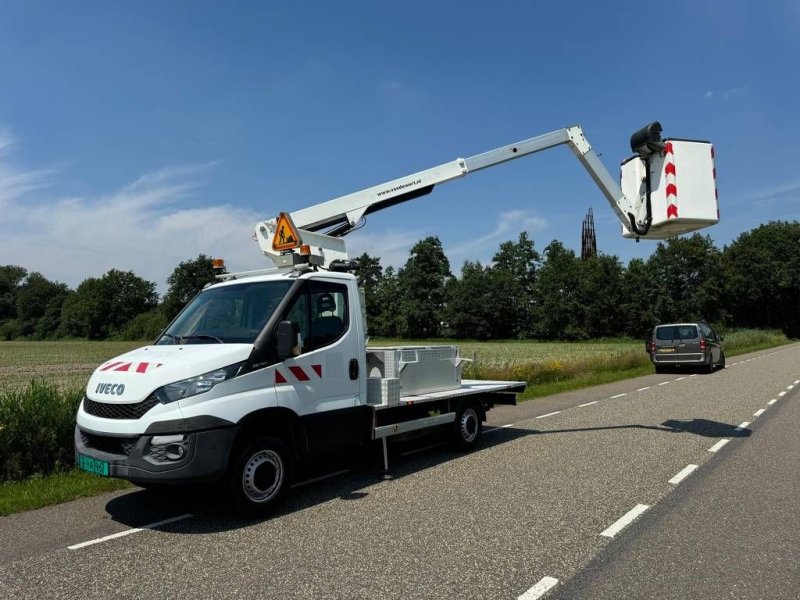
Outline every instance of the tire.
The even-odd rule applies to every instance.
[[[720,361],[718,365],[718,367],[720,370],[724,369],[726,364],[726,360],[724,352],[721,352]]]
[[[713,355],[709,355],[708,361],[707,364],[703,364],[702,370],[704,373],[709,374],[713,373],[714,370]]]
[[[452,432],[452,443],[455,448],[461,451],[466,451],[474,449],[478,444],[482,431],[482,412],[476,404],[470,403],[462,406],[456,413],[456,417]]]
[[[237,455],[228,474],[228,486],[234,506],[238,511],[246,515],[257,516],[268,514],[283,500],[290,485],[293,467],[290,453],[285,443],[277,437],[264,436],[247,443]]]

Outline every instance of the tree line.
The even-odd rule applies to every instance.
[[[356,259],[365,290],[369,331],[372,336],[409,338],[510,339],[574,340],[625,335],[641,338],[655,323],[704,319],[719,325],[781,329],[792,338],[800,335],[800,222],[771,222],[744,233],[723,249],[717,249],[710,237],[696,234],[660,242],[648,259],[632,259],[626,267],[616,256],[601,254],[585,261],[555,239],[539,252],[525,231],[516,240],[501,243],[490,264],[468,261],[463,264],[460,277],[455,277],[438,237],[428,237],[415,244],[403,268],[381,267],[380,258],[364,254]],[[117,339],[152,339],[215,275],[210,257],[202,255],[179,264],[167,279],[168,290],[162,299],[156,292],[156,284],[127,271],[112,269],[100,277],[89,277],[73,289],[15,265],[0,266],[0,339],[55,339],[60,338]]]

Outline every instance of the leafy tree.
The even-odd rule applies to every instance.
[[[368,322],[369,335],[385,337],[395,337],[399,335],[399,319],[398,306],[400,299],[400,285],[398,276],[393,267],[389,266],[384,271],[376,283],[373,297],[373,315]],[[367,306],[369,311],[370,303],[367,299]]]
[[[505,303],[498,303],[495,277],[495,273],[491,267],[484,267],[478,262],[466,262],[462,269],[461,278],[448,280],[446,285],[447,295],[447,302],[445,314],[449,334],[460,339],[475,339],[484,340],[497,337],[497,307]]]
[[[502,243],[499,250],[493,258],[492,277],[494,283],[496,298],[505,298],[503,303],[493,303],[495,307],[494,318],[495,325],[493,337],[501,338],[516,337],[520,338],[529,337],[533,331],[533,313],[536,302],[536,271],[542,258],[534,247],[534,242],[529,239],[527,232],[522,231],[519,235],[518,242],[507,241]]]
[[[16,295],[20,285],[27,275],[27,270],[21,267],[13,265],[0,266],[0,321],[16,318]]]
[[[167,319],[170,320],[179,313],[187,303],[209,283],[214,283],[216,274],[228,272],[224,269],[220,271],[213,269],[211,257],[201,254],[197,258],[181,262],[166,280],[169,287],[163,299],[162,307]]]
[[[655,311],[656,300],[660,292],[653,274],[647,263],[641,259],[632,259],[622,276],[621,291],[621,306],[623,317],[621,331],[627,335],[636,338],[645,338],[649,330],[658,322]]]
[[[659,243],[655,251],[648,260],[648,266],[652,272],[658,292],[655,302],[655,315],[661,322],[682,321],[701,319],[716,321],[721,315],[721,293],[722,285],[720,269],[720,253],[709,236],[695,234],[688,237],[677,237],[669,239],[666,243]]]
[[[618,257],[601,254],[579,262],[578,300],[582,307],[583,327],[588,337],[593,338],[614,336],[620,333],[623,327],[624,317],[622,310],[623,286],[623,276],[624,270]]]
[[[726,299],[734,320],[737,324],[754,327],[779,327],[790,337],[800,337],[800,242],[800,223],[778,221],[762,225],[751,231],[741,234],[724,252],[724,264]]]
[[[403,337],[420,338],[437,337],[441,334],[445,303],[445,285],[451,277],[449,262],[443,251],[440,240],[436,237],[427,237],[419,242],[411,249],[410,257],[398,275],[400,292],[399,319],[399,332]]]
[[[19,323],[19,335],[27,336],[32,335],[39,339],[54,335],[59,326],[61,309],[66,298],[70,292],[65,284],[50,281],[38,272],[33,272],[28,275],[24,283],[20,286],[16,295],[16,310]]]
[[[94,339],[102,339],[119,332],[125,324],[141,313],[147,312],[157,307],[157,295],[155,291],[155,283],[147,281],[129,271],[125,272],[113,269],[99,278],[90,278],[85,280],[77,287],[76,291],[65,300],[62,312],[62,324],[61,331],[64,335]]]
[[[579,291],[579,281],[581,269],[580,261],[572,250],[565,248],[561,242],[554,240],[544,250],[544,261],[538,272],[536,295],[539,301],[534,311],[535,319],[534,327],[537,336],[546,339],[583,339],[588,336],[584,326],[584,312]]]

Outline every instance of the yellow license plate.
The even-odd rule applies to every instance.
[[[674,352],[675,350],[675,348],[671,347],[666,347],[664,348],[659,348],[659,352],[662,353],[667,353]]]

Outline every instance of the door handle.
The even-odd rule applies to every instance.
[[[354,358],[350,360],[349,365],[349,376],[352,381],[358,379],[359,373],[359,367],[358,360]]]

